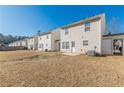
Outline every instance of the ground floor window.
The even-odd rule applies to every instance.
[[[71,47],[75,47],[75,42],[73,40],[71,43]]]
[[[69,49],[69,42],[62,42],[62,49]]]
[[[83,40],[83,46],[88,46],[88,40]]]
[[[62,42],[62,49],[65,49],[65,42]]]
[[[69,42],[66,42],[66,49],[69,49]]]

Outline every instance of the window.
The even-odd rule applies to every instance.
[[[66,36],[69,32],[68,29],[65,29],[65,34]]]
[[[73,40],[71,43],[71,47],[75,47],[75,42]]]
[[[65,49],[65,42],[62,42],[62,49]]]
[[[88,40],[84,40],[83,42],[83,46],[87,46],[88,44]]]
[[[90,22],[86,22],[85,25],[85,32],[88,31],[90,31]]]
[[[42,40],[41,36],[40,39],[41,40]]]
[[[62,49],[69,49],[69,42],[62,42]]]
[[[69,49],[69,42],[66,42],[66,49]]]
[[[46,38],[48,39],[49,37],[47,34]]]

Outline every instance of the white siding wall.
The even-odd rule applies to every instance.
[[[103,37],[102,42],[102,54],[113,54],[113,40],[116,39],[123,39],[123,56],[124,54],[124,35],[121,35],[117,36],[113,36]]]
[[[51,49],[52,51],[56,51],[60,49],[59,48],[58,44],[60,41],[60,33],[61,29],[57,29],[53,31],[52,30],[51,39]]]
[[[26,44],[26,40],[22,41],[22,46],[26,46],[24,47],[28,46]]]
[[[85,54],[86,52],[90,50],[94,50],[95,45],[97,48],[95,50],[96,52],[101,53],[101,21],[100,19],[92,22],[91,23],[91,31],[89,31],[85,32],[85,25],[83,24],[76,26],[68,28],[69,32],[69,34],[67,35],[65,35],[65,31],[63,30],[61,30],[61,51],[64,52],[71,52],[71,47],[70,49],[71,45],[71,41],[75,41],[75,51],[81,53]],[[69,49],[62,49],[62,42],[66,42],[69,41]],[[88,46],[83,46],[83,40],[88,40]]]
[[[113,46],[113,41],[110,37],[109,39],[103,39],[102,42],[102,54],[106,54],[111,55],[112,54]]]
[[[47,35],[38,36],[38,50],[45,51],[46,48],[49,52],[51,49],[51,34],[45,34]],[[47,37],[48,35],[48,39]],[[43,45],[43,46],[42,47],[42,45]]]
[[[28,44],[28,49],[34,49],[34,38],[31,38],[27,40]]]

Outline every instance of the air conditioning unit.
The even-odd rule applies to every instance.
[[[89,50],[87,53],[88,56],[95,56],[96,54],[97,53],[93,50]]]

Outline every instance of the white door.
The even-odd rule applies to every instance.
[[[73,40],[71,43],[71,51],[72,53],[76,52],[75,47],[75,42]]]

